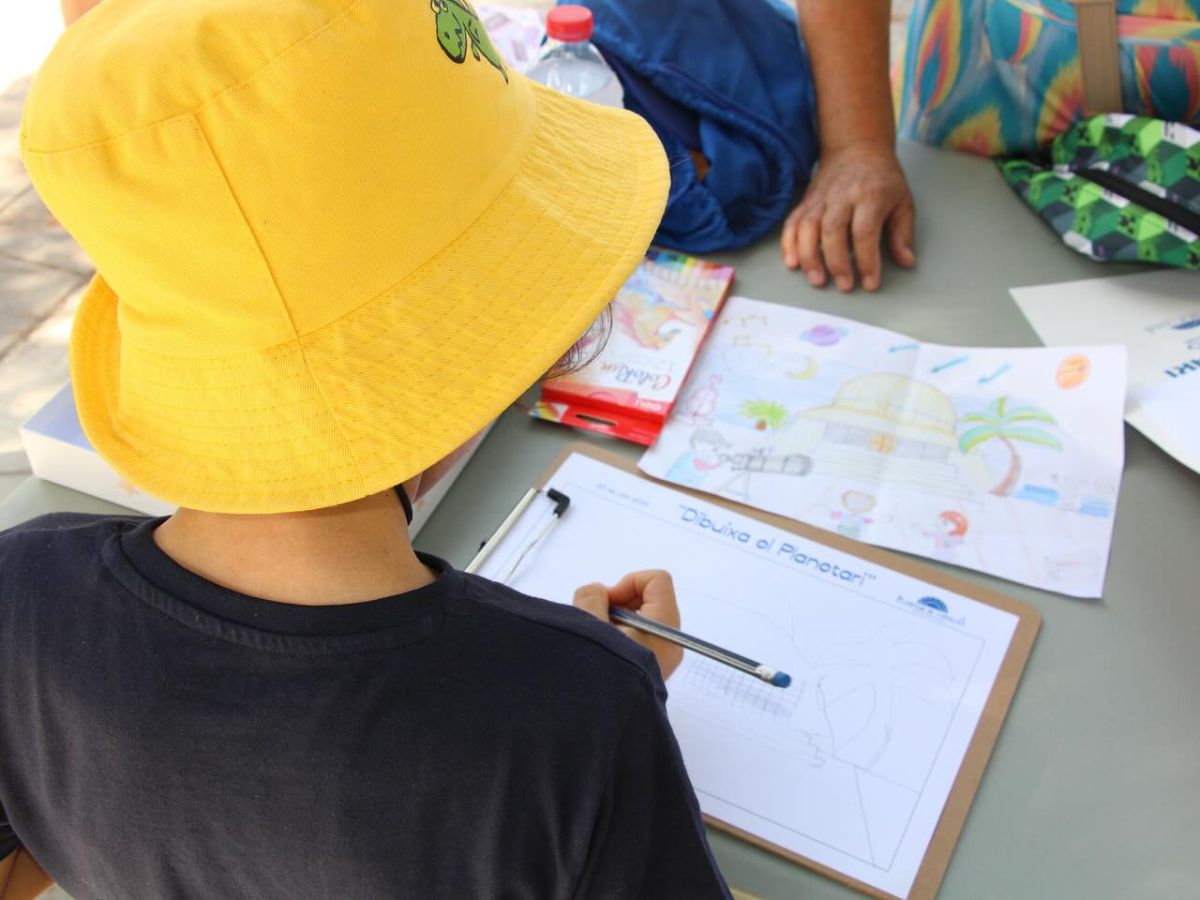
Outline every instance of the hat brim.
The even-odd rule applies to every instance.
[[[153,496],[181,506],[214,512],[275,513],[330,507],[382,491],[423,471],[477,434],[543,374],[581,337],[640,261],[661,219],[670,179],[662,146],[648,125],[634,114],[573,100],[533,84],[538,120],[525,157],[513,179],[464,233],[400,282],[317,331],[267,350],[204,358],[173,357],[122,341],[118,297],[99,274],[90,284],[77,314],[70,345],[72,379],[81,425],[95,448],[120,474]]]

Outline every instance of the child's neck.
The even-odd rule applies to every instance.
[[[154,539],[159,548],[185,568],[223,587],[266,600],[303,605],[323,605],[357,603],[408,591],[433,582],[434,576],[417,558],[411,545],[403,512],[392,490],[336,507],[306,512],[264,515],[219,514],[182,509],[155,530]]]

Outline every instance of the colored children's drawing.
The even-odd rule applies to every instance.
[[[853,538],[858,538],[863,528],[874,520],[866,514],[870,512],[876,507],[876,499],[873,495],[863,491],[855,490],[848,490],[843,493],[841,499],[842,509],[833,512],[829,515],[836,523],[836,530],[840,533]]]
[[[991,489],[991,493],[1000,496],[1010,496],[1016,486],[1021,473],[1021,456],[1015,442],[1026,442],[1062,451],[1062,444],[1049,430],[1036,428],[1024,423],[1044,423],[1055,426],[1055,420],[1049,413],[1030,407],[1013,409],[1006,396],[992,400],[985,413],[970,413],[963,416],[961,421],[975,425],[959,435],[959,448],[965,454],[989,440],[997,440],[1004,446],[1008,454],[1009,463],[1003,479]]]
[[[786,407],[778,403],[767,400],[751,400],[742,404],[740,412],[743,417],[754,422],[756,430],[763,431],[769,429],[777,430],[785,424],[788,417],[788,411]]]
[[[926,534],[933,540],[933,550],[931,554],[934,558],[953,563],[958,561],[956,549],[964,543],[966,533],[969,527],[966,517],[960,512],[953,510],[949,510],[939,513],[934,531]]]
[[[704,384],[693,388],[684,398],[679,407],[678,414],[682,420],[695,424],[710,424],[716,408],[722,375],[712,373]]]
[[[831,346],[837,344],[846,333],[845,329],[827,324],[817,324],[805,331],[801,336],[801,340],[820,346]]]
[[[910,337],[845,319],[734,297],[727,302],[684,390],[685,400],[640,464],[648,474],[721,495],[871,543],[896,548],[1067,594],[1098,597],[1102,590],[1123,460],[1122,414],[1126,361],[1121,347],[993,349],[914,343]]]
[[[731,447],[722,434],[717,430],[707,428],[694,431],[689,440],[689,449],[680,455],[668,471],[667,478],[677,484],[692,487],[701,487],[709,473],[718,469],[728,458],[726,451]]]

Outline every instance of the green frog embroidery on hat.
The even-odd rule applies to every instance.
[[[492,44],[478,16],[467,0],[431,0],[430,6],[435,14],[438,42],[449,58],[456,63],[464,63],[469,45],[473,58],[480,61],[481,55],[502,74],[506,83],[509,79],[502,59]]]

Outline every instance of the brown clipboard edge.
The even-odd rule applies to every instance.
[[[931,900],[936,896],[1010,706],[1042,621],[1038,609],[985,587],[978,586],[893,553],[794,520],[648,476],[631,459],[586,443],[574,442],[565,446],[550,466],[539,477],[534,487],[543,489],[568,458],[577,453],[710,504],[714,504],[813,541],[1016,615],[1018,621],[1008,648],[909,893],[901,899],[711,816],[704,815],[705,823],[746,842],[881,900]]]

